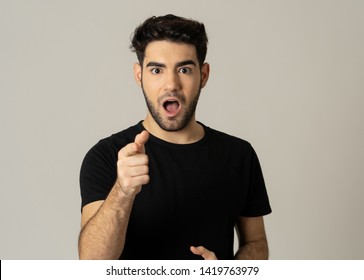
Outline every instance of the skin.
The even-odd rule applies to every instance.
[[[163,123],[164,128],[161,127],[149,110],[143,124],[147,130],[136,136],[134,142],[127,145],[118,152],[117,179],[114,186],[105,200],[93,202],[83,207],[79,240],[79,259],[117,259],[121,254],[124,248],[126,232],[133,202],[143,185],[149,183],[148,157],[145,153],[144,144],[148,141],[149,133],[168,142],[179,144],[186,144],[196,142],[204,136],[204,128],[196,122],[194,111],[185,125],[183,123],[186,118],[186,112],[191,108],[208,81],[210,66],[206,63],[200,66],[197,59],[195,47],[187,44],[178,44],[166,41],[155,41],[147,45],[143,67],[139,64],[134,64],[134,75],[136,82],[142,89],[146,98],[150,104],[159,115],[159,121]],[[239,238],[239,249],[236,255],[236,259],[268,259],[268,247],[264,227],[263,217],[240,217],[236,224],[236,228]],[[191,244],[191,254],[198,255],[207,260],[217,259],[215,253],[200,245]],[[163,107],[163,102],[172,96],[180,103],[177,115],[170,117]]]
[[[142,67],[139,63],[134,65],[134,76],[137,84],[142,87],[144,92],[155,108],[159,111],[164,122],[169,126],[178,126],[178,122],[182,122],[181,118],[186,109],[193,101],[199,93],[200,89],[204,88],[208,80],[210,68],[209,64],[206,63],[202,65],[201,70],[197,59],[195,47],[191,45],[173,43],[166,41],[157,41],[149,43],[145,52],[145,58]],[[144,127],[152,134],[166,141],[179,144],[193,143],[201,139],[204,135],[204,131],[201,125],[197,123],[193,113],[192,117],[185,128],[174,132],[167,131],[161,128],[152,116],[149,110],[143,123]],[[182,112],[173,120],[168,120],[168,116],[165,113],[162,105],[156,100],[167,93],[175,93],[182,96],[186,101],[183,103],[180,98],[176,98],[180,101],[182,108]]]

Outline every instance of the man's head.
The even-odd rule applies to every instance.
[[[154,41],[168,41],[176,43],[183,43],[195,46],[200,68],[203,64],[206,57],[208,40],[204,25],[201,23],[194,20],[187,19],[170,14],[158,17],[153,16],[136,28],[132,40],[131,49],[136,53],[140,64],[143,65],[145,54],[145,50],[148,44]]]
[[[207,44],[207,38],[203,24],[171,15],[161,17],[152,17],[136,29],[133,41],[132,48],[137,54],[139,62],[134,65],[134,76],[137,83],[142,89],[149,112],[146,119],[146,123],[152,125],[157,124],[162,130],[171,132],[180,131],[190,125],[196,124],[195,119],[195,111],[200,94],[201,89],[206,85],[209,75],[209,64],[204,62],[206,56]]]

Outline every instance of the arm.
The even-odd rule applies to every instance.
[[[127,197],[122,194],[119,187],[116,183],[105,201],[97,201],[84,206],[82,213],[81,224],[81,230],[79,238],[79,255],[80,259],[117,259],[120,255],[124,246],[127,226],[133,201],[132,197]]]
[[[135,196],[140,192],[141,186],[149,182],[148,167],[148,158],[145,154],[144,145],[148,139],[149,135],[146,131],[136,136],[135,142],[128,145],[119,151],[118,157],[117,170],[118,177],[116,182],[105,201],[97,201],[84,206],[82,213],[81,224],[81,229],[78,246],[80,259],[117,259],[121,254],[124,247],[127,228],[131,211]]]
[[[268,259],[268,245],[266,236],[265,232],[264,223],[263,217],[240,217],[236,224],[236,228],[238,233],[239,241],[239,248],[235,256],[235,259],[242,259],[259,260]]]
[[[239,249],[235,255],[235,259],[239,260],[259,260],[268,259],[268,246],[265,232],[264,223],[263,217],[240,217],[237,222],[236,227],[238,233],[239,241]],[[216,255],[211,251],[202,246],[195,247],[191,245],[190,249],[192,253],[202,256],[206,260],[217,260]]]

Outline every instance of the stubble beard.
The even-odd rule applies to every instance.
[[[186,108],[184,108],[180,114],[174,117],[167,117],[163,118],[161,111],[162,109],[159,110],[155,107],[145,91],[142,82],[142,89],[146,104],[149,111],[155,121],[159,126],[162,129],[169,132],[175,132],[183,130],[190,122],[195,113],[199,98],[200,97],[201,87],[199,89],[193,100],[191,102]],[[163,108],[163,104],[161,104],[161,100],[167,97],[173,97],[178,98],[179,102],[181,102],[180,106],[186,106],[186,100],[184,95],[174,92],[169,92],[171,93],[166,93],[159,97],[157,101],[158,108]]]

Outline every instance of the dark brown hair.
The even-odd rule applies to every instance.
[[[165,40],[178,43],[184,43],[194,45],[196,48],[196,53],[201,68],[206,58],[208,40],[204,25],[197,21],[184,18],[169,14],[164,16],[148,18],[146,21],[136,28],[132,39],[131,50],[136,53],[139,62],[142,66],[147,45],[151,42]]]

